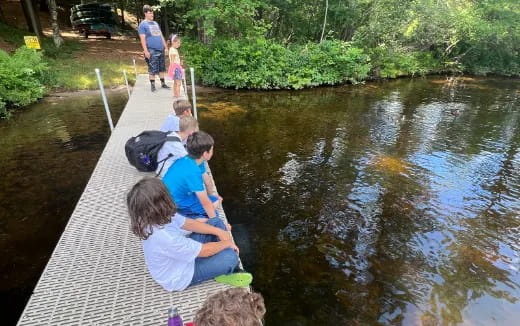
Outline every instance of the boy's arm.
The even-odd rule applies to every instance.
[[[207,192],[207,194],[216,196],[221,201],[223,201],[223,198],[220,196],[218,194],[215,190],[214,192],[215,187],[213,182],[212,179],[207,172],[202,174],[203,181]]]
[[[170,54],[169,53],[169,52],[166,41],[165,40],[163,35],[162,34],[161,32],[161,36],[163,43],[165,54],[166,55]]]
[[[206,191],[204,190],[205,191],[195,192],[195,193],[197,197],[205,211],[208,217],[209,218],[213,218],[217,216],[215,208],[213,204],[209,198]]]
[[[139,34],[141,44],[146,58],[150,59],[150,54],[147,48],[146,41],[146,35],[144,34]]]
[[[230,240],[231,238],[228,232],[216,227],[210,225],[205,223],[199,222],[190,218],[186,218],[182,229],[189,231],[194,232],[201,234],[209,234],[217,236],[221,241]]]
[[[227,248],[232,248],[235,252],[239,253],[239,250],[237,246],[230,240],[224,240],[226,241],[212,242],[206,243],[202,245],[201,251],[199,252],[198,257],[207,257],[212,256],[223,250]]]
[[[202,244],[198,257],[207,257],[212,256],[221,251],[227,248],[231,248],[238,253],[239,251],[238,247],[234,243],[231,239],[229,232],[227,232],[219,228],[187,218],[186,218],[182,229],[202,234],[211,234],[216,236],[222,241],[216,242],[211,242]]]

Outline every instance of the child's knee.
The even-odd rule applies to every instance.
[[[208,219],[206,223],[212,226],[225,230],[227,230],[223,221],[223,220],[218,217],[216,217]]]
[[[222,263],[224,264],[232,270],[237,266],[238,262],[238,255],[233,249],[229,248],[228,248],[222,251]]]

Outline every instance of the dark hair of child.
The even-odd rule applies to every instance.
[[[171,222],[171,218],[176,212],[176,206],[172,199],[168,190],[160,179],[149,177],[145,177],[135,184],[127,195],[127,206],[130,217],[131,231],[142,240],[146,240],[153,232],[153,226],[161,226]]]
[[[193,159],[200,159],[204,152],[210,151],[214,144],[213,138],[208,134],[202,131],[198,131],[190,135],[187,139],[187,147],[188,155]]]

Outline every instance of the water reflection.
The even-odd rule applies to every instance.
[[[30,107],[17,112],[10,121],[0,121],[0,148],[1,154],[0,167],[2,174],[0,181],[0,250],[2,258],[0,265],[0,303],[4,324],[8,325],[15,324],[25,305],[66,224],[79,197],[86,184],[110,133],[99,93],[87,93],[82,95],[77,94],[61,98],[51,97]],[[114,121],[117,121],[127,99],[126,90],[109,92],[109,101]]]
[[[235,109],[225,113],[225,118],[202,114],[201,126],[215,135],[218,151],[212,161],[220,191],[224,194],[226,211],[232,222],[245,225],[251,238],[255,261],[244,260],[255,272],[255,287],[267,297],[269,325],[362,324],[444,325],[465,324],[489,324],[514,325],[520,316],[520,265],[520,250],[518,209],[520,205],[518,80],[478,79],[451,80],[431,78],[420,80],[401,80],[389,83],[312,90],[295,93],[208,93],[199,100],[207,107],[219,102],[230,102]]]

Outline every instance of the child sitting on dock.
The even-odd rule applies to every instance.
[[[179,125],[179,121],[180,117],[185,116],[193,116],[191,111],[192,107],[190,103],[186,100],[179,100],[173,102],[173,108],[175,115],[168,115],[168,116],[161,127],[160,130],[164,132],[174,131],[176,132],[180,130]]]
[[[185,156],[187,152],[183,144],[189,135],[198,130],[198,123],[196,119],[190,116],[182,116],[180,120],[178,132],[173,131],[167,136],[171,137],[175,137],[180,141],[166,141],[158,152],[157,161],[160,162],[165,159],[167,159],[157,167],[156,173],[162,178],[168,170],[169,168],[176,160]]]
[[[202,131],[198,131],[191,134],[187,139],[187,149],[188,155],[175,161],[170,167],[164,176],[163,180],[178,208],[180,214],[192,218],[213,218],[218,216],[217,210],[223,199],[214,191],[215,187],[205,169],[205,162],[210,160],[213,154],[214,140],[210,135]]]
[[[238,264],[238,250],[223,222],[220,218],[209,219],[204,223],[188,218],[176,213],[176,206],[163,183],[160,179],[147,177],[136,183],[127,195],[127,204],[132,232],[142,240],[145,261],[152,278],[167,291],[179,291],[191,286],[211,279],[236,286],[247,286],[252,282],[252,276],[248,273],[232,273]],[[187,238],[189,231],[193,233]]]
[[[197,312],[192,326],[213,326],[217,325],[222,326],[263,326],[262,320],[266,312],[263,298],[261,294],[253,292],[243,288],[231,288],[219,292],[207,298],[202,307]]]

